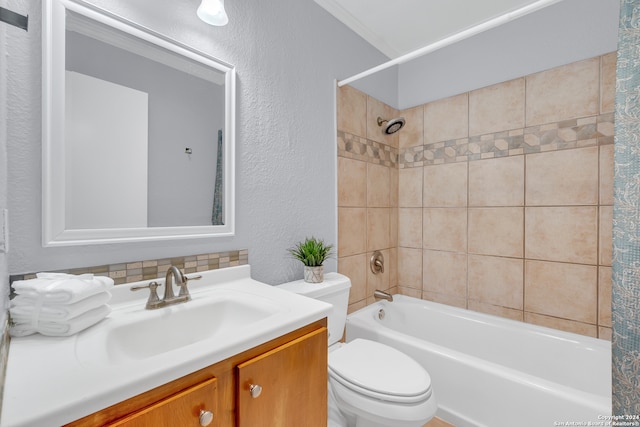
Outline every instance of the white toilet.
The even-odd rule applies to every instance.
[[[338,342],[343,334],[347,315],[348,299],[351,283],[349,277],[336,273],[326,273],[323,282],[318,284],[307,283],[302,280],[286,283],[278,286],[284,289],[332,304],[334,309],[328,317],[329,347],[328,368],[329,386],[329,427],[339,427],[421,427],[435,415],[437,406],[429,374],[422,366],[405,354],[384,344],[364,339],[357,339],[347,343]]]

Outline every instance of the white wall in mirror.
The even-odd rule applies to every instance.
[[[65,163],[66,167],[65,188],[65,226],[70,229],[147,227],[148,125],[148,94],[140,91],[72,71],[66,71],[65,109]],[[109,203],[116,200],[120,203]]]
[[[234,234],[235,69],[228,64],[103,10],[71,0],[47,0],[44,7],[43,62],[43,245],[48,246],[227,236]],[[100,129],[101,119],[85,117],[77,127],[64,112],[80,101],[69,97],[75,94],[67,90],[69,71],[148,95],[146,109],[131,124],[113,123]],[[135,124],[147,128],[147,144],[139,144],[129,152],[116,153],[115,138],[122,148],[128,146],[121,139],[132,137],[125,128]],[[87,93],[86,86],[82,91],[101,108],[83,109],[83,113],[108,108],[100,92]],[[69,136],[79,128],[83,130],[82,141],[69,145]],[[115,176],[96,179],[100,169],[111,170]],[[116,183],[124,179],[133,184],[131,188],[116,185],[109,187],[108,182]],[[99,149],[95,146],[102,138],[107,146]],[[222,185],[216,191],[215,180],[222,180]],[[69,191],[76,191],[84,187],[79,197]],[[223,173],[216,174],[219,162]],[[84,143],[85,149],[79,149],[77,143]],[[136,153],[144,145],[145,153]],[[80,171],[87,172],[87,176],[79,176]],[[110,154],[101,157],[100,150]],[[223,142],[219,149],[219,134]],[[74,212],[79,207],[84,213]]]

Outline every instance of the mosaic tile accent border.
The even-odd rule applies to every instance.
[[[168,268],[173,264],[188,274],[198,272],[248,264],[248,249],[242,250],[169,258],[141,261],[64,270],[56,271],[74,274],[90,273],[113,278],[116,285],[121,284],[154,279],[164,276]],[[35,278],[35,273],[20,275],[9,276],[11,281]]]
[[[339,156],[381,165],[389,167],[396,168],[398,163],[398,150],[391,146],[364,138],[348,133],[341,131],[337,131],[338,153]]]
[[[399,168],[409,168],[448,163],[460,162],[561,150],[591,146],[613,144],[614,126],[614,115],[606,114],[513,130],[434,143],[422,146],[417,146],[400,149],[398,156],[398,162]]]

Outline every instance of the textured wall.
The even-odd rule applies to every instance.
[[[542,10],[410,62],[399,66],[399,104],[390,104],[400,110],[464,92],[606,53],[616,50],[616,43],[619,0],[565,0]],[[377,97],[377,93],[366,92]]]
[[[57,248],[41,247],[41,2],[27,2],[20,6],[30,19],[30,31],[19,35],[8,48],[13,61],[9,63],[10,82],[8,87],[9,197],[12,248],[9,263],[11,274],[195,254],[248,248],[254,277],[271,284],[302,277],[302,266],[288,258],[286,251],[295,241],[312,234],[331,243],[336,243],[336,165],[335,142],[335,96],[334,79],[341,79],[382,62],[384,57],[310,0],[226,2],[230,23],[222,28],[205,25],[194,15],[199,1],[140,0],[135,2],[106,0],[93,0],[95,4],[236,65],[237,69],[237,119],[236,236],[231,238]],[[335,271],[335,260],[326,267]]]

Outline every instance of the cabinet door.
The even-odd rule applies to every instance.
[[[274,349],[237,366],[238,375],[237,420],[237,427],[327,427],[327,361],[328,341],[326,328],[322,328]],[[257,392],[251,393],[251,385],[261,386],[261,392],[256,397]]]
[[[108,425],[110,427],[146,427],[157,426],[174,427],[178,426],[185,427],[207,425],[211,427],[220,425],[215,420],[217,412],[217,380],[213,378],[161,400],[150,406],[139,411],[135,412]],[[208,417],[207,411],[213,413],[213,419],[209,424],[205,424]],[[201,414],[203,419],[201,424]]]

